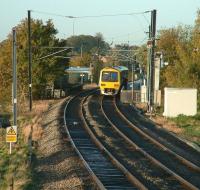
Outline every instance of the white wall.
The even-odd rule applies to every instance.
[[[155,91],[159,90],[160,76],[160,61],[161,63],[160,56],[159,58],[155,58],[155,62],[154,77],[154,89]]]
[[[146,85],[142,85],[141,88],[141,102],[146,103],[147,103],[147,86]]]
[[[189,89],[183,88],[184,89],[178,88],[165,88],[164,91],[164,111],[163,115],[169,117],[175,117],[179,115],[179,114],[183,114],[189,116],[195,115],[197,112],[197,89],[187,88]]]

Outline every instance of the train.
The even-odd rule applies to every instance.
[[[128,68],[124,66],[114,66],[112,67],[107,67],[103,68],[100,72],[99,83],[100,91],[102,95],[117,95],[120,91],[122,87],[126,82],[127,84],[128,78]]]

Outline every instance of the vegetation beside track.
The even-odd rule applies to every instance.
[[[9,153],[9,144],[5,142],[5,139],[6,129],[1,128],[0,131],[1,135],[0,148],[0,155],[1,159],[0,160],[0,189],[9,189],[7,188],[14,186],[16,190],[17,189],[21,189],[21,187],[28,179],[28,178],[30,171],[28,165],[28,146],[25,142],[24,144],[23,138],[19,130],[18,142],[15,144],[13,144],[13,150],[11,156]]]
[[[200,146],[200,113],[199,113],[194,116],[190,116],[180,115],[179,116],[175,118],[171,118],[170,120],[174,121],[179,128],[183,130],[182,131],[180,135],[186,139],[194,142]]]
[[[199,102],[200,99],[198,99],[198,104],[197,106],[198,110],[196,115],[194,116],[186,116],[181,114],[174,118],[164,117],[163,114],[164,110],[164,106],[156,107],[155,114],[150,117],[150,119],[154,122],[160,127],[165,129],[175,134],[179,137],[184,139],[190,142],[194,143],[199,146],[200,146],[200,100]],[[139,103],[137,104],[134,105],[143,113],[147,112],[147,108],[146,104]]]
[[[184,139],[188,141],[197,144],[199,147],[200,145],[200,111],[194,116],[190,116],[180,115],[174,118],[166,118],[162,116],[163,111],[159,111],[161,112],[157,112],[156,115],[151,117],[152,120],[161,127],[175,134],[179,137]]]
[[[27,111],[20,113],[18,120],[18,139],[17,143],[13,143],[12,148],[12,155],[9,154],[9,143],[6,143],[6,128],[0,128],[0,185],[0,189],[12,189],[12,185],[15,190],[19,190],[24,189],[26,185],[30,183],[32,176],[32,171],[30,163],[30,150],[35,151],[35,147],[30,146],[30,139],[34,140],[33,141],[33,145],[37,145],[37,140],[42,136],[42,130],[40,126],[41,119],[41,114],[47,109],[49,105],[52,101],[38,101],[34,103],[33,111],[30,113]],[[31,128],[32,130],[32,136],[31,133]]]

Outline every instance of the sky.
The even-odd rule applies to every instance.
[[[89,35],[94,35],[99,32],[103,34],[105,41],[111,44],[129,43],[137,45],[145,43],[147,39],[148,26],[150,22],[150,13],[143,13],[146,11],[157,10],[157,30],[176,26],[180,24],[189,25],[193,25],[195,21],[197,11],[200,6],[200,0],[125,0],[0,0],[0,41],[5,40],[7,36],[11,31],[13,27],[20,23],[21,20],[27,18],[27,10],[32,10],[31,13],[32,18],[37,19],[42,19],[45,23],[48,19],[52,19],[56,29],[58,30],[58,38],[66,38],[72,35],[78,35],[82,34]],[[72,18],[60,17],[55,15],[71,16],[76,17],[124,14],[128,14],[131,13],[140,13],[131,15],[102,17]],[[51,14],[43,14],[45,13],[53,13]]]

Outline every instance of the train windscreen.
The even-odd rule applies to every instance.
[[[116,72],[109,72],[103,71],[102,74],[102,81],[105,82],[117,82],[118,80],[118,73]]]

